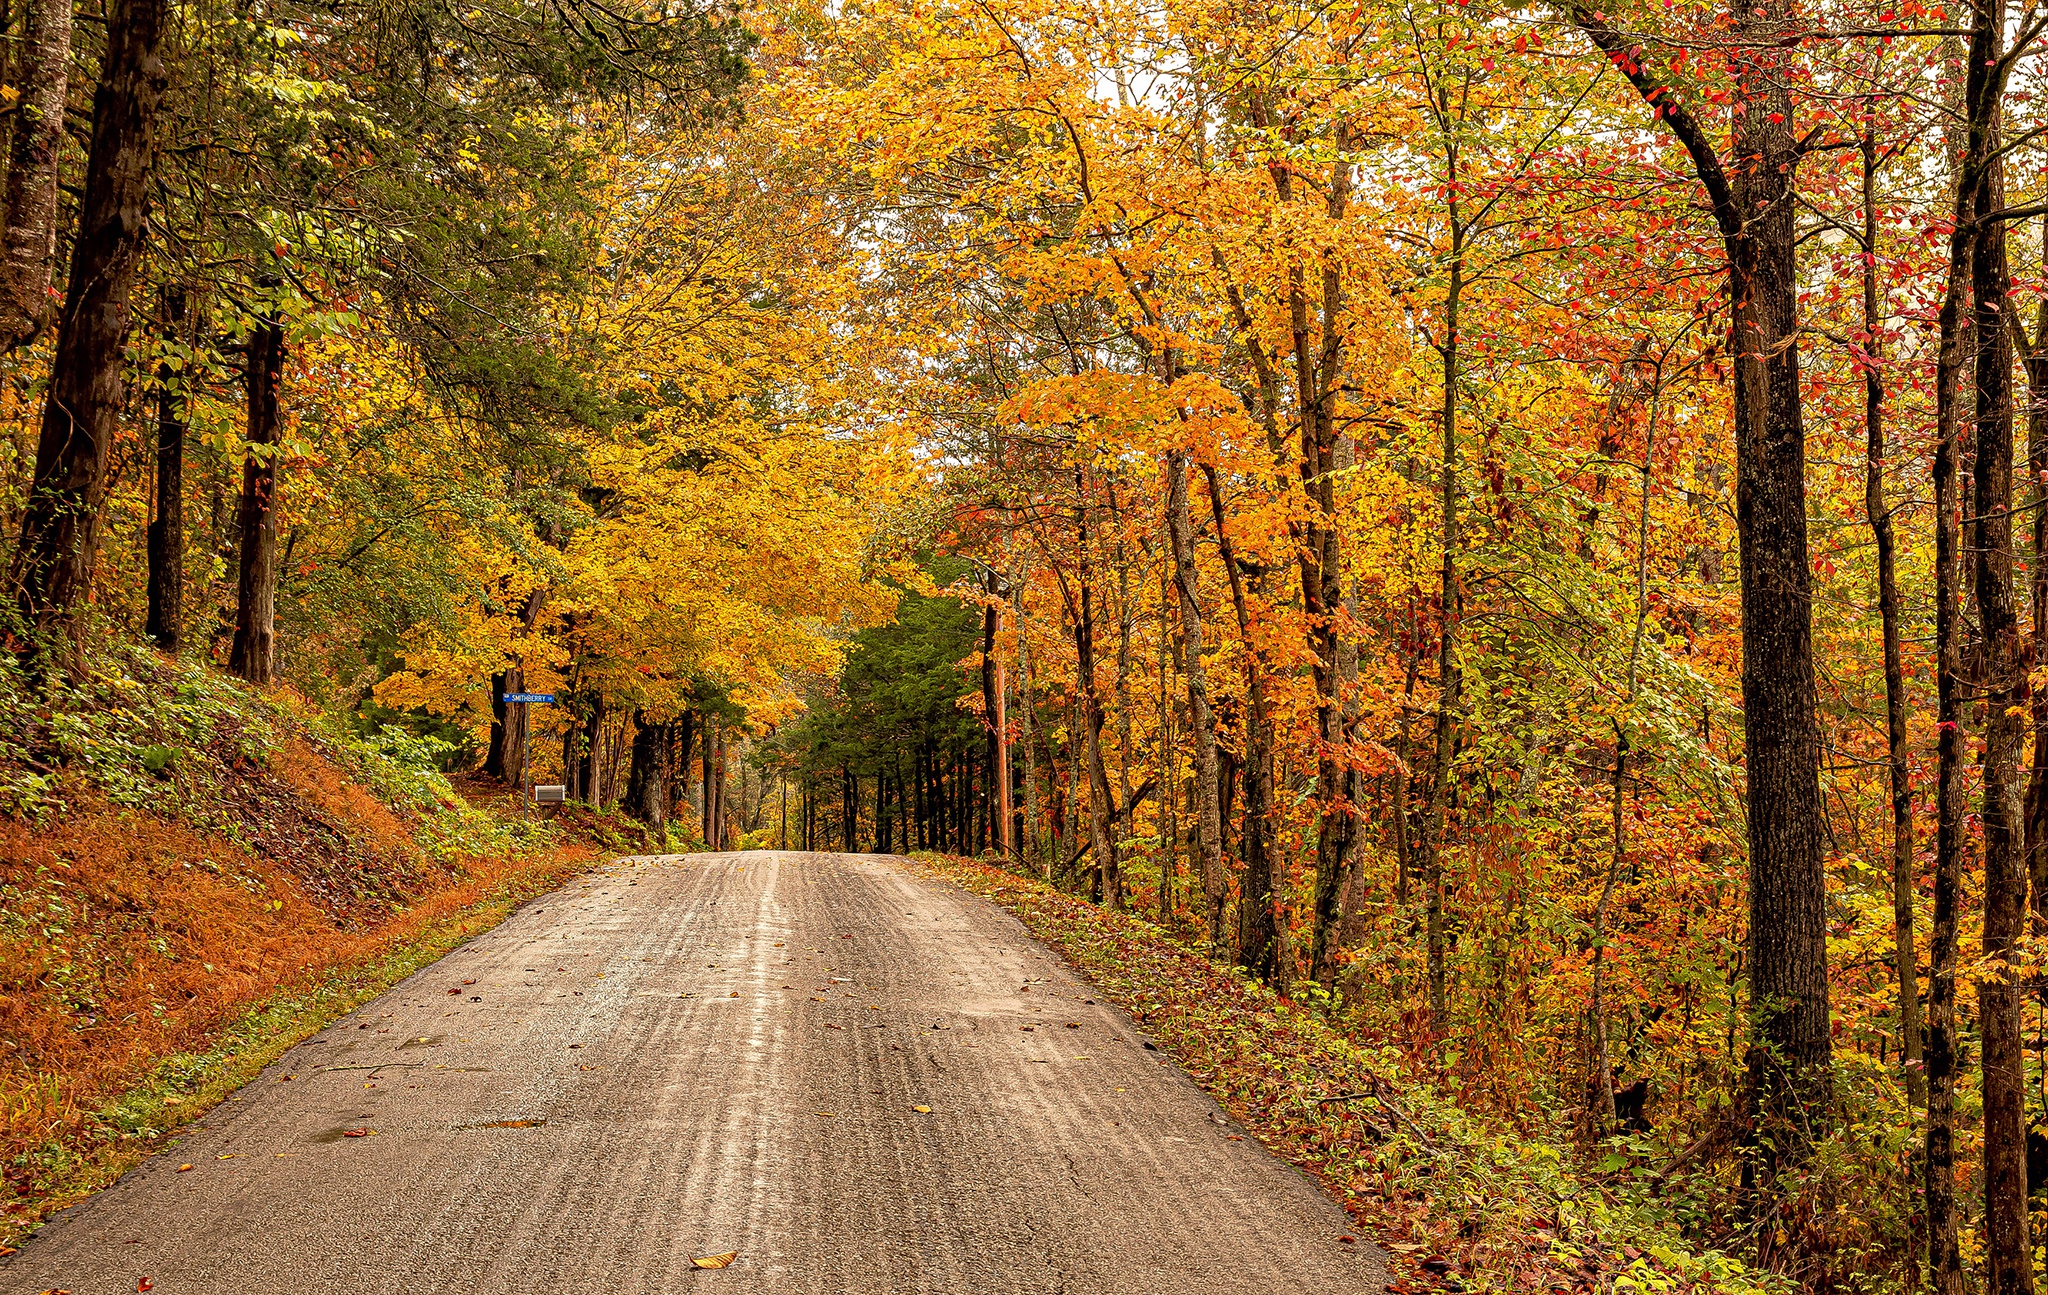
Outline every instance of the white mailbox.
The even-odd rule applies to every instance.
[[[563,804],[566,799],[566,787],[562,784],[540,784],[534,786],[534,799],[536,804]]]

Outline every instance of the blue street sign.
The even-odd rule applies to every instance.
[[[503,695],[503,701],[510,703],[554,704],[556,700],[555,694],[529,693],[512,693]]]

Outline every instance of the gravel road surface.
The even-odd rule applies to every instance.
[[[626,861],[573,882],[303,1043],[161,1154],[45,1228],[0,1265],[0,1292],[306,1294],[670,1295],[674,1292],[1202,1295],[1380,1292],[1386,1279],[1381,1257],[1311,1182],[1245,1136],[1115,1008],[1090,1002],[1091,989],[1005,913],[900,861],[872,856],[750,852]],[[700,1270],[691,1259],[732,1253],[730,1267]]]

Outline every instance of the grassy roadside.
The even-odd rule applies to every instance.
[[[1143,1025],[1154,1042],[1273,1152],[1321,1180],[1394,1259],[1397,1292],[1437,1289],[1467,1292],[1755,1292],[1788,1290],[1789,1284],[1720,1253],[1689,1247],[1667,1208],[1640,1184],[1582,1177],[1555,1144],[1482,1126],[1405,1069],[1394,1051],[1363,1049],[1324,1023],[1320,1016],[1213,962],[1139,916],[1112,913],[1019,874],[956,858],[920,853],[913,858],[934,875],[1003,906]]]
[[[180,1128],[201,1118],[288,1049],[421,968],[503,921],[523,904],[609,857],[585,846],[572,845],[529,856],[441,896],[349,957],[310,973],[272,993],[223,1025],[201,1047],[161,1058],[129,1087],[11,1166],[9,1172],[33,1174],[34,1193],[11,1202],[0,1219],[0,1247],[11,1245],[56,1211],[105,1186],[150,1155],[174,1143]]]

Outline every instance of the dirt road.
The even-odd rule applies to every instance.
[[[51,1224],[0,1265],[0,1291],[208,1293],[662,1295],[684,1290],[783,1293],[892,1292],[1314,1295],[1379,1291],[1385,1273],[1372,1246],[1340,1242],[1346,1219],[1309,1181],[1236,1132],[1213,1104],[1008,915],[901,862],[867,856],[748,853],[623,862],[548,897],[299,1046],[167,1152]],[[729,1268],[701,1271],[691,1258],[738,1252]]]

